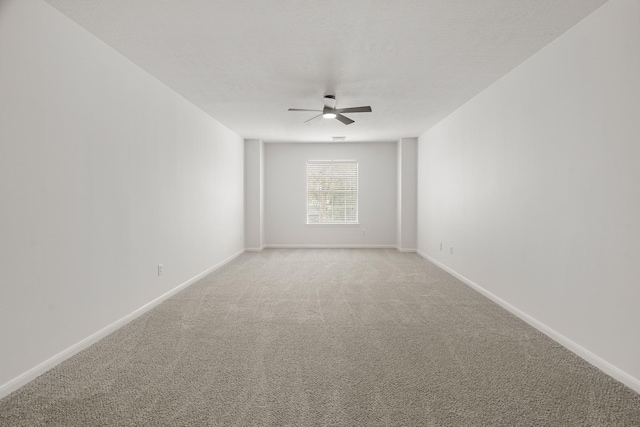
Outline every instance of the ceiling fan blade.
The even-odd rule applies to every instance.
[[[370,106],[363,106],[361,107],[356,107],[346,108],[336,109],[335,111],[338,113],[353,113],[368,112],[372,112],[372,110]]]
[[[309,111],[320,112],[323,110],[311,109],[301,109],[289,108],[288,111]]]
[[[307,123],[313,120],[314,119],[319,117],[323,115],[322,114],[318,114],[320,115],[317,115],[309,119],[302,123]],[[318,111],[316,110],[309,110],[312,111]]]
[[[335,118],[344,124],[347,125],[354,123],[354,121],[345,116],[341,115],[342,114],[337,114]]]

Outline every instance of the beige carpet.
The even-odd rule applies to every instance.
[[[269,250],[244,255],[0,401],[0,426],[283,426],[640,426],[640,396],[596,369],[463,284],[415,254],[403,254],[393,250]]]

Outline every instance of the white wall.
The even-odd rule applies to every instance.
[[[309,143],[301,144],[279,143],[265,143],[265,238],[267,246],[396,246],[396,143],[346,143]],[[359,160],[359,225],[306,225],[306,164],[307,160]]]
[[[620,380],[640,391],[640,308],[640,272],[638,268],[640,231],[640,0],[613,0],[419,138],[419,195],[418,250],[507,303],[515,311]]]
[[[243,250],[243,140],[138,68],[122,56],[41,1],[6,0],[0,6],[0,296],[0,395],[5,394],[61,358],[54,357],[202,272]],[[164,264],[165,276],[157,277],[157,265]]]

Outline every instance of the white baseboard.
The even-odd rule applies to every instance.
[[[264,245],[259,248],[245,248],[245,251],[250,252],[259,252],[266,248],[279,249],[295,249],[316,248],[320,249],[329,248],[334,248],[338,249],[342,248],[373,249],[390,249],[394,248],[400,252],[407,253],[413,253],[417,252],[417,248],[402,248],[396,245],[355,245],[351,244],[347,245],[337,245],[333,244],[329,245],[307,244],[302,245],[298,244],[274,244],[272,245]]]
[[[278,249],[393,249],[397,247],[394,245],[367,245],[347,244],[343,245],[339,244],[275,244],[269,244],[264,246],[265,248]]]
[[[402,248],[398,246],[395,246],[395,247],[399,252],[408,253],[416,253],[417,251],[417,249],[415,248]]]
[[[414,248],[402,248],[396,245],[294,245],[276,244],[274,245],[264,245],[259,248],[245,248],[245,252],[260,252],[266,248],[281,249],[294,249],[317,248],[359,248],[364,249],[368,248],[372,249],[389,248],[387,249],[394,248],[400,252],[405,253],[414,253],[418,250]]]
[[[0,386],[0,399],[8,395],[67,359],[87,348],[98,341],[146,312],[187,287],[241,255],[245,251],[242,250],[202,272],[155,299],[116,321],[94,333],[66,349]]]
[[[422,257],[436,265],[472,288],[485,296],[530,325],[577,355],[613,378],[640,394],[640,380],[636,378],[576,343],[553,329],[493,294],[474,282],[426,254],[418,250],[417,253]]]

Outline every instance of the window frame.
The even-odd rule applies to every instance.
[[[350,226],[359,225],[359,162],[356,160],[307,160],[306,165],[305,190],[306,198],[305,196],[306,204],[306,225],[317,226]],[[355,220],[347,222],[346,221],[340,222],[310,222],[309,213],[310,213],[309,204],[309,196],[311,191],[309,189],[309,165],[319,165],[317,164],[325,165],[339,164],[343,163],[355,164],[355,190],[349,191],[342,191],[342,193],[355,193]]]

